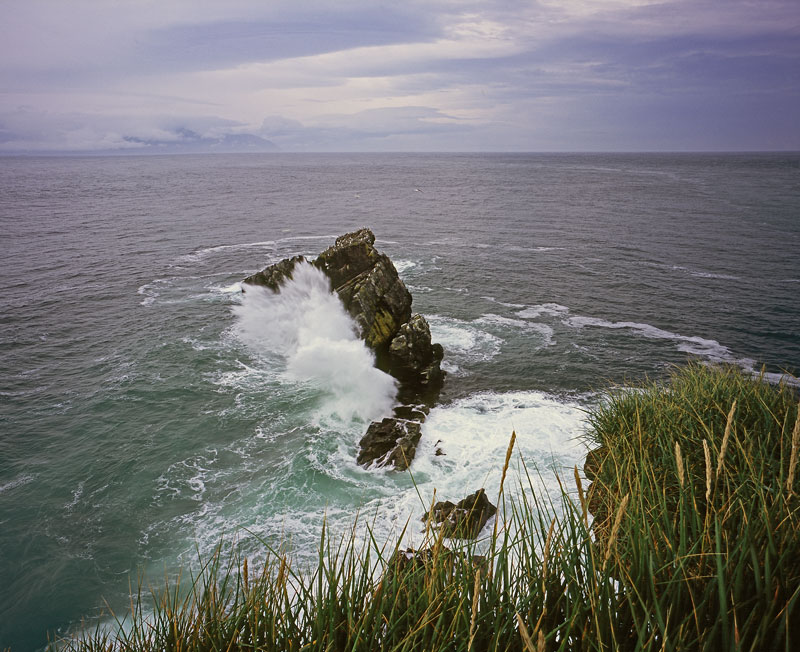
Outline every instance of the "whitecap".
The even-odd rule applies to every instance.
[[[431,315],[427,318],[430,325],[433,340],[441,344],[445,350],[448,357],[452,356],[457,359],[461,358],[470,361],[484,361],[492,359],[500,353],[503,340],[481,328],[476,327],[474,322],[436,315]]]
[[[241,282],[236,282],[226,286],[209,286],[209,290],[215,293],[226,294],[238,294],[242,293],[243,287]]]
[[[520,252],[533,253],[540,253],[552,251],[557,251],[564,250],[566,247],[546,246],[525,247],[521,246],[512,245],[507,247],[508,251]]]
[[[702,278],[714,279],[727,280],[738,280],[741,278],[739,276],[717,273],[697,271],[691,272],[691,276]]]
[[[18,476],[5,484],[0,485],[0,494],[25,485],[35,481],[36,475],[25,473]]]
[[[493,303],[506,307],[513,308],[524,308],[526,304],[521,304],[511,303],[500,301],[493,297],[489,296],[484,296],[480,298],[482,298]]]
[[[560,316],[569,313],[569,308],[560,304],[554,303],[543,303],[530,306],[516,313],[517,316],[524,319],[534,319],[543,316]]]
[[[398,274],[402,276],[405,272],[418,266],[418,263],[408,260],[397,260],[393,262]]]
[[[208,256],[219,252],[233,250],[240,250],[254,248],[267,248],[274,249],[276,244],[274,240],[261,241],[246,243],[239,243],[219,245],[197,249],[189,254],[181,256],[177,259],[177,263],[191,263],[200,261]]]
[[[732,362],[736,361],[728,348],[717,341],[696,336],[686,336],[661,329],[650,324],[624,321],[618,322],[612,322],[598,318],[582,316],[573,316],[563,320],[563,323],[571,327],[580,329],[588,326],[593,327],[612,329],[622,329],[629,330],[645,338],[668,340],[679,343],[677,347],[680,351],[708,358],[713,361],[722,361]]]
[[[148,283],[142,285],[137,288],[137,294],[145,298],[139,304],[143,306],[151,306],[160,295],[160,292],[155,288],[159,285],[167,281],[167,279],[156,279]]]
[[[72,500],[64,505],[66,511],[70,512],[77,505],[81,498],[83,494],[85,483],[85,481],[80,481],[76,489],[72,493]]]

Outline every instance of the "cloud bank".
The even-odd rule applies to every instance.
[[[0,153],[96,151],[268,151],[272,144],[286,151],[475,151],[800,150],[800,14],[794,0],[587,0],[510,2],[437,0],[393,4],[363,0],[268,2],[233,0],[227,2],[124,0],[106,4],[89,0],[5,0],[0,28]]]

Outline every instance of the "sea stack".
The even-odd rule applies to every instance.
[[[245,279],[243,283],[264,286],[277,293],[285,281],[290,278],[297,263],[309,262],[329,277],[332,288],[358,326],[361,338],[375,354],[377,366],[399,380],[398,400],[400,404],[395,410],[395,415],[371,424],[361,441],[358,463],[366,467],[390,466],[399,470],[407,468],[413,458],[419,436],[419,425],[438,397],[444,378],[440,365],[443,355],[442,345],[432,343],[429,325],[422,315],[411,313],[412,298],[391,260],[374,247],[375,236],[367,227],[338,237],[334,244],[310,262],[301,256],[283,260]]]

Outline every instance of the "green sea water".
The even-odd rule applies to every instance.
[[[391,540],[411,518],[409,542],[419,535],[418,518],[433,495],[453,501],[482,486],[495,494],[509,435],[518,432],[518,452],[543,472],[542,492],[558,493],[553,471],[567,475],[583,459],[584,410],[606,385],[659,377],[691,357],[766,372],[773,381],[800,370],[800,156],[782,154],[664,155],[280,155],[107,158],[0,158],[0,302],[0,645],[23,651],[41,648],[49,635],[68,633],[84,618],[104,621],[103,606],[125,607],[131,576],[159,580],[208,557],[220,541],[239,543],[256,563],[264,549],[256,539],[291,543],[300,559],[313,557],[324,517],[334,530],[345,531],[358,510],[375,520],[377,534]],[[411,475],[356,467],[357,443],[369,422],[391,409],[393,390],[377,373],[333,297],[308,277],[277,297],[239,291],[241,278],[287,256],[318,254],[341,234],[364,226],[374,229],[377,247],[391,257],[445,352],[446,386],[426,425]]]

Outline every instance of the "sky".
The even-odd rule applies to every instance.
[[[234,147],[276,147],[284,151],[688,151],[800,150],[800,0],[391,0],[0,0],[0,153],[131,151],[136,153],[221,143]]]

